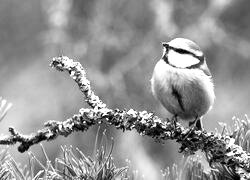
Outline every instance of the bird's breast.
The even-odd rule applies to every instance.
[[[160,60],[156,65],[152,76],[151,83],[152,91],[155,96],[163,105],[170,113],[178,115],[182,119],[192,120],[198,116],[199,117],[205,114],[209,110],[213,103],[215,98],[213,84],[211,80],[211,77],[207,76],[204,72],[198,69],[186,69],[176,68],[169,65],[164,61]]]

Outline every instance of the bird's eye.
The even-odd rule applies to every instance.
[[[175,51],[181,54],[190,54],[190,52],[186,50],[182,49],[175,49]]]

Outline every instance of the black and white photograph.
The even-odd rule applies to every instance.
[[[75,0],[0,0],[0,180],[250,180],[250,1],[242,0]]]

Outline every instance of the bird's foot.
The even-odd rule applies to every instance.
[[[196,118],[195,119],[195,120],[191,122],[189,122],[189,129],[187,133],[184,137],[184,140],[188,137],[193,130],[201,130],[202,132],[203,128],[203,127],[201,119],[198,117]]]

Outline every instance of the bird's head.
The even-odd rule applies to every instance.
[[[204,55],[200,48],[197,44],[190,40],[183,38],[177,38],[175,39],[174,39],[169,42],[164,42],[162,43],[163,47],[163,60],[165,61],[170,65],[177,68],[192,68],[200,65],[204,63],[205,60]]]

